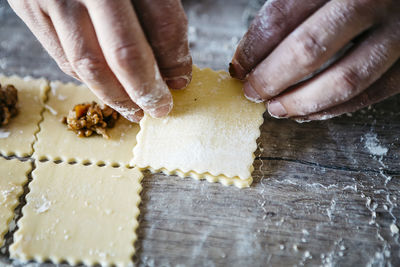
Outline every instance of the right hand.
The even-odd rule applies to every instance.
[[[189,51],[187,36],[187,19],[181,4],[179,0],[125,0],[119,1],[95,0],[9,0],[9,4],[27,25],[64,72],[83,82],[105,103],[113,108],[131,121],[138,122],[145,111],[155,118],[167,115],[173,106],[171,93],[168,88],[179,89],[186,87],[191,80],[192,60]]]
[[[292,118],[298,121],[325,120],[346,113],[352,112],[380,101],[386,98],[400,93],[399,83],[400,79],[400,1],[390,0],[385,1],[367,0],[269,0],[264,5],[239,44],[232,61],[230,69],[232,76],[245,80],[244,89],[245,95],[256,102],[266,101],[270,115],[276,118]],[[341,52],[340,58],[332,63],[332,56]]]

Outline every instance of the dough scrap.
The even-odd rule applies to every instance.
[[[19,198],[23,192],[23,187],[28,180],[27,175],[31,170],[31,162],[22,162],[16,159],[8,160],[0,157],[0,248],[4,242],[4,236],[8,230],[8,227],[10,222],[14,216],[14,209],[18,206],[19,202]]]
[[[82,85],[79,86],[72,83],[51,82],[50,86],[51,90],[44,114],[44,119],[40,126],[41,129],[37,136],[38,140],[35,144],[33,158],[38,159],[61,160],[67,162],[73,162],[114,165],[128,166],[132,156],[131,151],[136,143],[136,135],[139,130],[139,125],[130,122],[122,117],[117,122],[114,128],[106,130],[111,139],[105,140],[97,134],[87,138],[78,138],[75,133],[67,129],[66,125],[60,122],[63,117],[68,115],[68,113],[76,104],[94,101],[98,103],[102,103],[88,88]]]
[[[167,174],[175,174],[197,178],[204,178],[210,180],[238,186],[248,186],[251,182],[252,165],[254,158],[254,152],[257,147],[256,140],[260,134],[259,126],[263,123],[264,104],[260,103],[256,104],[249,101],[243,95],[241,82],[230,77],[228,73],[222,71],[216,72],[210,69],[198,69],[194,65],[192,83],[184,90],[173,90],[174,107],[171,113],[165,118],[152,118],[146,114],[140,123],[141,129],[137,137],[137,144],[133,151],[133,158],[132,163],[142,169],[149,169],[154,172],[161,171]]]
[[[35,140],[35,135],[39,130],[39,123],[41,119],[41,113],[43,109],[43,103],[46,97],[46,94],[49,88],[48,83],[45,79],[34,79],[29,77],[23,78],[15,76],[8,77],[0,75],[0,83],[4,85],[11,84],[15,86],[18,90],[18,114],[11,119],[10,123],[4,126],[0,127],[0,153],[7,156],[15,155],[21,157],[29,156],[33,153],[32,146]]]
[[[29,185],[30,191],[26,197],[27,203],[22,210],[23,216],[18,222],[19,229],[14,236],[14,242],[10,248],[11,257],[24,261],[33,260],[40,262],[50,260],[55,263],[59,263],[65,260],[72,265],[80,263],[91,265],[98,263],[104,266],[114,265],[119,266],[126,266],[133,265],[131,260],[134,253],[134,243],[137,238],[135,231],[138,225],[137,217],[139,214],[140,192],[142,188],[140,183],[143,176],[139,170],[135,169],[91,166],[75,165],[64,163],[56,164],[49,161],[44,163],[38,162],[36,169],[32,172],[33,180]]]

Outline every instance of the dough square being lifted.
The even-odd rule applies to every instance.
[[[203,178],[221,182],[225,184],[234,184],[240,187],[247,186],[251,183],[252,164],[254,159],[254,152],[257,147],[256,141],[260,134],[259,128],[263,121],[263,115],[265,108],[263,103],[255,104],[246,99],[242,91],[242,83],[230,77],[228,73],[222,71],[216,72],[210,69],[199,69],[194,66],[192,83],[185,89],[172,91],[174,103],[174,107],[171,113],[165,118],[152,118],[146,114],[140,123],[141,129],[137,137],[137,144],[134,149],[132,163],[140,168],[155,171],[161,171],[168,174],[175,173],[181,176],[190,176],[199,179]]]
[[[0,248],[4,243],[4,236],[8,230],[8,227],[10,222],[14,216],[14,209],[18,206],[19,202],[19,198],[23,192],[23,187],[28,180],[27,176],[31,169],[31,162],[28,161],[22,162],[16,159],[8,160],[0,157]]]
[[[14,236],[14,242],[10,248],[11,257],[22,261],[35,260],[39,262],[50,260],[55,263],[66,261],[73,266],[79,263],[90,265],[98,263],[104,266],[128,266],[133,265],[134,243],[137,238],[135,231],[138,225],[137,217],[139,213],[140,192],[142,188],[140,183],[143,176],[138,169],[90,166],[85,166],[78,164],[72,165],[65,163],[56,164],[49,161],[44,163],[37,162],[37,168],[32,172],[33,180],[29,185],[30,191],[26,197],[27,203],[22,210],[23,217],[18,221],[18,229]]]
[[[73,132],[67,129],[67,126],[61,122],[62,118],[68,115],[69,111],[77,104],[94,101],[98,103],[102,103],[88,88],[82,85],[79,86],[72,83],[51,82],[50,87],[49,97],[44,114],[44,119],[40,126],[41,129],[37,136],[38,140],[35,144],[33,157],[37,159],[62,160],[68,162],[74,161],[84,163],[102,164],[127,166],[132,157],[131,151],[136,142],[136,135],[139,130],[139,125],[128,121],[120,116],[113,129],[107,129],[110,139],[105,139],[99,135],[94,135],[85,138],[79,137]]]
[[[34,79],[29,77],[23,78],[15,76],[8,77],[0,75],[0,84],[3,86],[10,84],[14,86],[18,91],[18,101],[17,105],[18,109],[18,114],[10,120],[8,124],[4,126],[0,126],[0,153],[7,156],[14,155],[21,157],[29,156],[33,153],[32,146],[35,140],[35,135],[39,129],[39,123],[41,119],[41,114],[47,90],[49,89],[48,82],[44,79]]]

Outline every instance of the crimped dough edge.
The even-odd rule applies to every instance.
[[[248,169],[250,173],[250,177],[241,177],[227,174],[223,172],[211,172],[204,170],[200,170],[196,169],[192,170],[186,170],[186,171],[181,168],[177,167],[173,169],[169,169],[162,166],[158,166],[142,165],[135,163],[135,157],[137,150],[138,145],[142,138],[142,132],[144,120],[143,118],[140,122],[140,130],[136,137],[136,144],[133,150],[133,158],[131,161],[130,165],[137,167],[141,170],[148,170],[153,173],[163,173],[167,175],[177,175],[183,178],[188,177],[193,178],[197,180],[202,180],[204,179],[211,183],[215,183],[217,182],[227,186],[233,185],[240,188],[250,187],[253,181],[251,174],[254,170],[254,166],[253,165],[255,157],[255,152],[258,146],[257,141],[261,134],[260,128],[264,121],[263,113],[265,112],[265,108],[258,119],[258,124],[256,137],[253,143],[253,146],[251,160],[249,160]],[[220,74],[229,75],[226,71],[221,70],[215,71],[210,68],[199,68],[194,65],[192,65],[202,71],[209,71],[216,72]]]
[[[41,80],[45,81],[45,82],[44,86],[40,87],[40,94],[39,94],[41,105],[42,103],[42,108],[40,112],[40,119],[37,123],[36,128],[33,134],[35,136],[40,130],[39,123],[43,120],[43,116],[42,114],[44,110],[44,105],[47,100],[47,94],[50,89],[50,84],[49,80],[44,77],[36,78],[33,77],[28,75],[23,77],[14,74],[10,76],[5,75],[2,73],[0,73],[0,78],[12,79],[16,79],[25,81],[26,82],[33,81],[37,81]],[[14,150],[4,150],[6,149],[0,147],[0,154],[8,157],[13,156],[22,157],[20,158],[28,157],[32,156],[34,151],[33,148],[33,144],[36,140],[36,136],[35,139],[33,143],[31,144],[29,152],[23,152],[18,150],[12,151]]]
[[[24,192],[24,187],[28,181],[28,177],[27,179],[28,174],[32,171],[32,165],[25,171],[24,176],[25,174],[25,179],[24,183],[19,186],[21,187],[19,191],[15,196],[16,196],[16,200],[14,204],[10,206],[8,210],[11,211],[12,211],[13,215],[5,221],[5,224],[8,226],[15,216],[15,212],[14,212],[18,205],[21,203],[19,199]],[[4,238],[5,234],[10,230],[7,228],[3,230],[5,231],[0,232],[0,247],[3,246],[5,241]],[[22,162],[17,159],[7,159],[1,158],[2,160],[6,160],[17,161],[20,163],[24,163],[29,164],[30,162],[28,161]]]
[[[93,266],[98,264],[102,266],[119,266],[123,267],[127,265],[123,262],[96,261],[88,259],[82,259],[76,258],[72,256],[63,257],[59,257],[48,255],[41,255],[37,254],[33,255],[27,255],[24,253],[20,253],[13,250],[13,246],[14,248],[23,237],[20,229],[24,229],[23,216],[24,218],[24,211],[26,208],[26,204],[21,211],[22,215],[21,219],[17,223],[18,229],[13,236],[14,240],[10,247],[10,254],[11,258],[23,262],[21,263],[26,263],[33,260],[39,263],[43,263],[46,261],[50,261],[54,264],[60,264],[64,262],[74,266],[80,264],[88,265],[89,266]],[[141,202],[140,194],[143,189],[141,182],[143,180],[144,176],[138,167],[140,175],[141,174],[138,180],[138,190],[135,192],[138,194],[139,198],[134,207],[135,209],[133,217],[132,217],[135,221],[133,226],[132,233],[133,233],[131,243],[132,247],[131,252],[129,256],[132,259],[135,254],[136,250],[134,245],[138,238],[136,231],[139,226],[138,218],[140,213],[139,206]],[[49,161],[43,164],[56,164]],[[31,190],[31,183],[28,186],[30,192]],[[133,260],[129,266],[134,266]],[[70,163],[65,162],[64,162],[58,164],[68,164]],[[33,177],[36,169],[31,173]]]

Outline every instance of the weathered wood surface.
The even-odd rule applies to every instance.
[[[400,266],[400,250],[399,235],[389,228],[394,223],[399,227],[400,210],[398,205],[400,196],[400,97],[394,97],[372,108],[325,122],[316,122],[300,124],[286,120],[277,120],[266,117],[255,162],[254,183],[251,188],[240,190],[235,188],[171,176],[146,174],[143,185],[139,233],[136,261],[139,266],[237,266],[300,265],[353,266]],[[190,39],[195,63],[202,67],[210,66],[216,69],[226,68],[235,44],[245,29],[248,17],[258,3],[241,0],[225,2],[226,1],[185,1],[191,27]],[[41,76],[51,79],[69,80],[56,67],[18,18],[12,13],[4,0],[0,0],[0,73]],[[3,249],[0,255],[0,263],[10,263]],[[380,156],[377,149],[387,149],[387,155]]]

